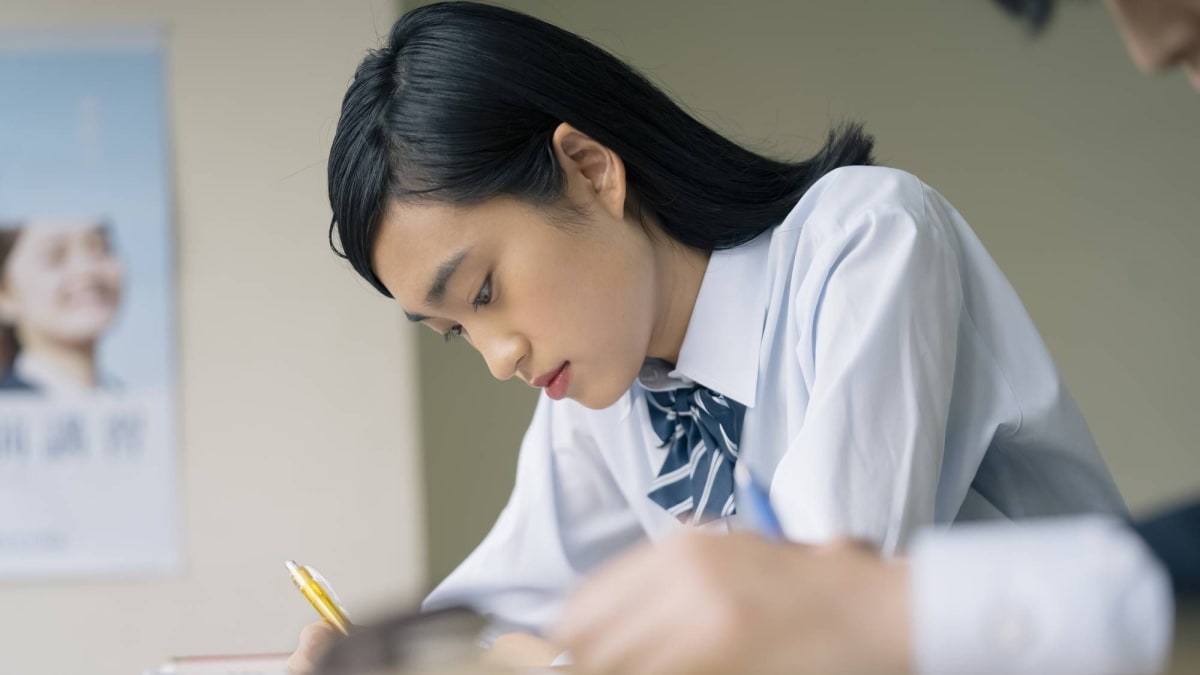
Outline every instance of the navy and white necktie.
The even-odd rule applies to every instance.
[[[738,457],[738,446],[745,406],[701,386],[694,386],[666,391],[645,391],[652,427],[669,452],[647,495],[683,523],[701,524],[733,514],[735,510],[733,470]]]

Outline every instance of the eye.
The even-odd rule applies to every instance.
[[[101,256],[111,253],[112,249],[111,244],[106,234],[102,232],[93,232],[88,235],[84,242],[84,248],[89,254]]]
[[[50,267],[59,267],[65,262],[68,254],[67,247],[61,243],[56,243],[47,249],[43,254],[43,260],[46,265]]]
[[[461,324],[456,324],[449,329],[449,330],[442,334],[444,341],[448,343],[462,335],[463,330]]]
[[[472,306],[477,309],[488,304],[492,301],[491,279],[490,275],[485,281],[472,302]]]

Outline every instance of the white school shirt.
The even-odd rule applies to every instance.
[[[20,353],[15,361],[13,368],[17,377],[35,387],[38,393],[49,395],[79,395],[120,388],[118,381],[106,372],[98,372],[96,385],[91,388],[65,373],[53,363],[30,353]]]
[[[790,540],[815,543],[843,534],[876,543],[887,555],[903,551],[913,533],[922,526],[959,520],[1091,512],[1124,514],[1123,504],[1077,407],[1015,292],[963,219],[943,197],[908,173],[880,167],[846,167],[831,172],[811,187],[781,224],[745,245],[712,253],[674,370],[649,360],[629,392],[609,408],[594,411],[572,401],[541,398],[522,444],[513,494],[485,541],[426,598],[427,609],[465,603],[493,617],[499,630],[543,631],[558,618],[564,595],[582,576],[638,540],[661,540],[684,527],[646,495],[667,454],[651,427],[643,390],[697,382],[747,406],[738,456],[764,486]],[[737,515],[708,528],[740,527]]]
[[[1138,535],[1125,523],[1095,515],[1031,521],[979,523],[940,531],[931,529],[918,534],[911,549],[910,569],[914,664],[921,675],[1140,675],[1160,672],[1167,664],[1172,640],[1174,611],[1170,578]]]

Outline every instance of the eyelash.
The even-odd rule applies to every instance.
[[[489,275],[471,303],[473,309],[477,311],[481,307],[488,305],[492,302],[491,278]],[[443,334],[443,338],[445,342],[449,343],[455,338],[461,336],[463,332],[461,324],[456,324]]]

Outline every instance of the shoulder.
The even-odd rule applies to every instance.
[[[898,220],[918,224],[925,220],[925,185],[913,174],[898,169],[873,166],[849,166],[831,171],[815,183],[805,194],[780,226],[781,231],[808,229],[813,236],[831,232],[842,232],[856,224],[872,221],[874,216],[897,214],[907,216]]]

